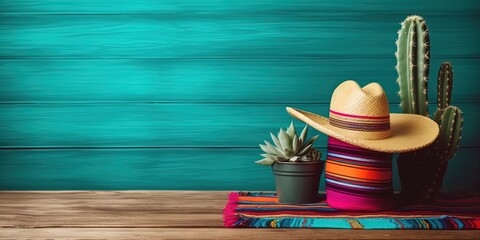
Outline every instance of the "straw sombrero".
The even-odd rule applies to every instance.
[[[427,146],[433,142],[439,133],[439,128],[436,122],[427,117],[413,114],[389,114],[388,100],[382,87],[377,83],[371,83],[362,88],[354,81],[349,80],[342,83],[335,89],[331,99],[329,118],[321,116],[308,112],[288,107],[287,110],[289,114],[325,134],[329,136],[353,145],[367,149],[381,152],[394,153],[407,152],[417,150]]]

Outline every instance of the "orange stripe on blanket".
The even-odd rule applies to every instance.
[[[373,180],[368,179],[358,178],[358,176],[353,177],[351,176],[346,176],[341,174],[337,174],[330,172],[328,172],[329,175],[340,179],[344,179],[361,182],[368,183],[374,183],[378,184],[387,183],[391,184],[391,183],[390,179],[383,181],[377,179]]]
[[[239,201],[259,202],[278,202],[278,198],[274,197],[265,197],[247,196],[239,196]]]
[[[326,170],[324,170],[328,173],[339,174],[345,176],[350,176],[356,178],[360,178],[370,180],[390,180],[392,177],[392,172],[390,171],[379,171],[354,168],[353,167],[339,164],[326,164]]]
[[[372,167],[367,166],[352,164],[343,162],[335,161],[335,159],[331,159],[329,156],[327,159],[328,163],[331,164],[339,165],[352,168],[367,170],[380,171],[390,172],[391,171],[391,167],[378,167],[370,166]],[[332,160],[332,161],[328,161],[330,160]]]

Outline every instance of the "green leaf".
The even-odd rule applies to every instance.
[[[312,144],[310,144],[308,145],[300,151],[297,155],[303,155],[307,153],[310,149],[312,146]]]
[[[286,150],[285,153],[286,157],[288,158],[292,157],[296,155],[297,154],[289,150]]]
[[[295,127],[293,121],[291,121],[291,123],[286,132],[289,136],[292,140],[293,138],[296,134]]]
[[[302,130],[299,140],[300,140],[300,144],[302,147],[306,139],[308,131],[308,125],[305,125],[304,129]]]
[[[276,155],[268,154],[260,154],[262,157],[270,159],[276,161],[278,161],[278,157]]]
[[[271,150],[268,146],[260,144],[259,143],[260,148],[266,153],[276,155],[276,152]]]
[[[271,137],[277,148],[284,150],[279,140],[274,134],[270,132]]]
[[[296,162],[300,160],[300,157],[298,156],[294,156],[290,158],[289,161],[292,162]]]
[[[301,156],[299,159],[299,161],[305,162],[309,162],[311,160],[309,159],[305,156]]]
[[[273,152],[275,153],[271,153],[274,155],[281,156],[285,155],[282,153],[284,152],[278,149],[269,142],[268,141],[264,141],[267,147]]]
[[[315,141],[316,141],[319,136],[320,135],[315,135],[317,136],[314,136],[307,141],[304,145],[305,146],[309,145],[313,145]]]
[[[275,161],[267,158],[260,160],[254,162],[261,165],[268,166],[272,165],[274,162]]]
[[[288,134],[282,129],[281,128],[279,135],[279,139],[284,149],[292,151],[292,140]]]
[[[300,147],[299,144],[300,146],[299,141],[299,137],[298,139],[297,135],[294,135],[292,143],[292,150],[295,154],[296,153],[298,152]]]

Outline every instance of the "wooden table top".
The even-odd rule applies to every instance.
[[[0,239],[153,239],[259,239],[392,239],[480,239],[480,231],[470,230],[353,230],[311,229],[232,229],[223,227],[222,211],[227,199],[227,192],[223,191],[0,191]]]

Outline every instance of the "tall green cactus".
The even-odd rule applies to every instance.
[[[402,24],[401,28],[398,32],[398,39],[396,43],[398,51],[395,54],[397,58],[397,63],[396,67],[398,74],[397,82],[400,86],[400,90],[399,94],[402,100],[401,105],[403,112],[405,112],[428,116],[428,94],[427,94],[429,73],[430,53],[429,35],[426,23],[422,17],[416,16],[409,16]]]
[[[440,127],[440,134],[433,144],[419,151],[401,154],[398,159],[398,165],[402,189],[402,194],[409,202],[423,202],[432,200],[439,190],[447,167],[447,161],[454,156],[460,142],[463,122],[463,113],[458,107],[450,106],[453,86],[453,71],[450,62],[444,62],[441,66],[438,75],[437,98],[437,109],[433,117]],[[397,59],[398,84],[400,88],[399,95],[401,99],[401,107],[403,112],[428,116],[428,89],[430,44],[428,30],[425,20],[419,16],[409,16],[404,21],[401,28],[398,32],[397,49],[396,55]]]

